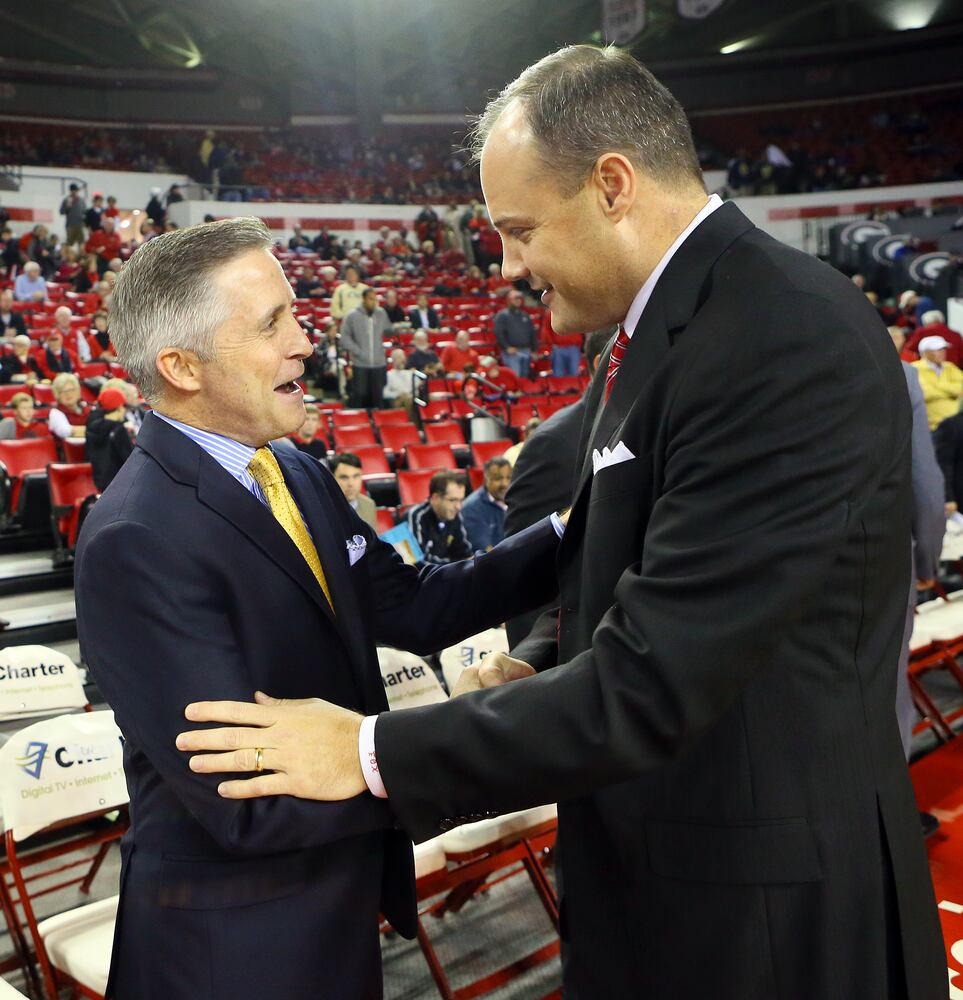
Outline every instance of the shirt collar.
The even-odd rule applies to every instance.
[[[708,201],[669,248],[649,276],[631,304],[623,323],[623,330],[631,337],[651,296],[659,278],[668,265],[672,257],[691,234],[708,216],[723,204],[722,200],[716,193],[708,197]]]
[[[154,410],[155,415],[190,438],[230,474],[236,479],[243,480],[249,476],[248,467],[257,449],[219,434],[199,429],[176,420]]]

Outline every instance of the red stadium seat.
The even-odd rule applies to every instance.
[[[467,469],[470,483],[470,490],[473,491],[479,489],[484,483],[484,469],[472,466]]]
[[[399,424],[397,425],[388,425],[381,428],[382,443],[385,449],[397,453],[402,451],[410,445],[416,445],[421,443],[421,437],[417,428],[411,424]]]
[[[333,432],[334,445],[337,451],[352,451],[358,447],[378,444],[373,429],[369,423],[362,426],[348,426],[334,427]]]
[[[376,511],[376,529],[379,534],[392,529],[396,525],[394,509],[388,508],[383,508],[379,507]]]
[[[416,445],[412,444],[406,450],[407,466],[409,470],[440,469],[446,469],[457,470],[457,465],[450,444],[430,444]]]
[[[0,405],[7,405],[15,394],[25,392],[29,395],[33,396],[32,387],[21,384],[15,384],[13,385],[6,385],[0,386]]]
[[[431,400],[424,406],[419,408],[419,414],[423,424],[428,422],[446,419],[450,416],[452,412],[451,401],[446,400]]]
[[[502,456],[512,446],[513,442],[508,439],[499,439],[499,440],[480,442],[474,442],[471,447],[472,455],[475,465],[482,467],[490,458]]]
[[[2,492],[2,512],[6,520],[18,513],[20,496],[26,477],[45,477],[47,467],[58,460],[56,441],[51,438],[0,441],[0,469],[4,473],[0,488]]]
[[[432,469],[414,471],[403,471],[398,473],[398,483],[401,506],[408,507],[420,503],[427,499],[429,494],[429,482],[437,470]]]
[[[80,463],[85,462],[87,457],[86,450],[86,441],[82,438],[68,438],[61,441],[65,461],[69,463]]]
[[[335,428],[344,427],[352,427],[370,424],[370,418],[367,410],[361,409],[345,409],[343,410],[335,410],[331,412],[332,423]]]
[[[81,521],[81,514],[98,494],[92,475],[92,466],[88,463],[53,463],[48,468],[48,483],[51,505],[51,516],[55,538],[59,550],[73,551]]]
[[[578,376],[550,376],[545,380],[548,384],[549,391],[553,394],[579,394],[582,390],[582,379]]]
[[[534,417],[538,415],[534,406],[529,403],[513,403],[511,407],[511,426],[517,428],[522,428]]]
[[[33,388],[33,393],[36,405],[53,405],[55,402],[51,385],[35,384]]]
[[[447,444],[453,447],[466,447],[467,443],[460,423],[453,421],[445,421],[426,425],[424,429],[426,440],[429,444]]]
[[[406,410],[400,408],[388,410],[377,410],[373,411],[373,419],[376,427],[381,428],[387,425],[410,424],[410,418]]]
[[[386,477],[394,478],[394,474],[389,464],[383,448],[379,446],[366,445],[355,449],[353,453],[362,461],[362,473],[364,480],[373,477],[379,478]]]

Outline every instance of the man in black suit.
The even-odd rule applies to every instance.
[[[419,293],[416,299],[416,306],[409,311],[409,320],[413,329],[438,329],[441,324],[436,310],[428,304],[428,296],[423,293]]]
[[[13,309],[14,298],[12,290],[8,288],[0,292],[0,336],[9,341],[14,337],[19,335],[23,336],[27,335],[24,317]]]
[[[437,706],[381,714],[374,724],[327,704],[194,707],[199,721],[242,720],[261,728],[197,733],[186,745],[220,750],[267,740],[286,757],[280,773],[226,783],[223,794],[240,797],[301,789],[322,800],[354,795],[372,780],[372,759],[394,814],[417,841],[490,809],[509,811],[558,800],[560,893],[565,995],[583,1000],[686,1000],[709,993],[718,1000],[767,1000],[946,997],[946,964],[923,843],[894,713],[895,682],[910,567],[910,408],[903,374],[875,310],[844,275],[758,231],[736,206],[707,197],[686,118],[673,96],[624,51],[575,45],[533,65],[489,105],[477,128],[483,190],[504,244],[504,275],[539,289],[559,332],[623,325],[587,396],[579,478],[558,558],[560,606],[514,653],[539,673]],[[207,756],[200,767],[225,767]]]
[[[187,701],[206,695],[251,700],[257,687],[295,698],[316,695],[367,714],[387,708],[374,641],[426,653],[500,621],[531,591],[537,601],[551,595],[558,534],[547,521],[484,557],[423,573],[408,566],[354,513],[331,474],[309,455],[265,446],[302,425],[305,407],[296,382],[312,346],[290,310],[294,294],[271,252],[271,236],[260,221],[242,217],[161,235],[138,250],[118,279],[111,306],[111,335],[122,363],[152,405],[132,453],[83,526],[76,561],[77,620],[83,656],[123,731],[132,825],[123,847],[119,911],[108,994],[127,1000],[229,996],[242,1000],[381,997],[379,910],[407,937],[417,930],[410,839],[397,828],[390,808],[366,791],[346,803],[313,803],[292,799],[238,804],[217,796],[215,780],[192,770],[174,745]],[[257,763],[268,770],[277,765],[267,744]],[[208,329],[191,325],[197,315],[218,317]]]
[[[505,537],[513,535],[535,523],[543,517],[570,505],[575,482],[578,444],[585,412],[584,396],[574,403],[558,411],[541,424],[526,440],[513,468],[510,487],[506,496]],[[585,339],[583,350],[589,373],[595,375],[601,355],[615,335],[615,327],[606,327],[589,334]],[[540,614],[548,610],[548,605],[510,619],[506,624],[509,644],[513,647],[528,635]]]

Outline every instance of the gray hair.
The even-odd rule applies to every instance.
[[[242,217],[201,224],[159,235],[142,245],[126,264],[114,285],[109,318],[109,332],[120,362],[147,401],[154,402],[162,395],[165,383],[155,363],[160,350],[171,347],[193,352],[203,363],[216,358],[215,334],[227,319],[229,303],[216,294],[211,277],[217,269],[250,250],[269,248],[272,244],[270,233],[261,219]]]
[[[921,319],[922,325],[927,326],[933,324],[941,324],[945,323],[945,317],[942,311],[936,309],[926,311],[922,314]]]
[[[521,103],[541,161],[560,180],[567,195],[574,195],[586,182],[599,156],[611,151],[621,153],[643,172],[666,187],[676,190],[694,184],[706,190],[687,117],[677,99],[640,63],[628,53],[617,48],[575,45],[562,48],[529,67],[495,97],[475,121],[467,142],[473,156],[477,161],[497,120],[512,102]]]
[[[59,401],[62,391],[69,386],[80,389],[80,382],[78,377],[74,373],[62,372],[55,376],[51,384],[51,389],[55,398]]]

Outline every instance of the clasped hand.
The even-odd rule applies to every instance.
[[[359,732],[363,716],[320,699],[277,699],[257,691],[254,703],[223,701],[191,703],[185,710],[185,718],[194,723],[226,723],[229,727],[182,732],[176,739],[178,749],[195,753],[188,764],[197,773],[254,773],[259,749],[262,772],[246,779],[222,781],[217,790],[224,798],[243,799],[274,795],[292,795],[300,798],[333,801],[354,797],[367,789],[359,758]],[[474,691],[498,686],[536,673],[530,665],[497,652],[485,658],[481,666],[465,668],[452,692],[452,698]]]

